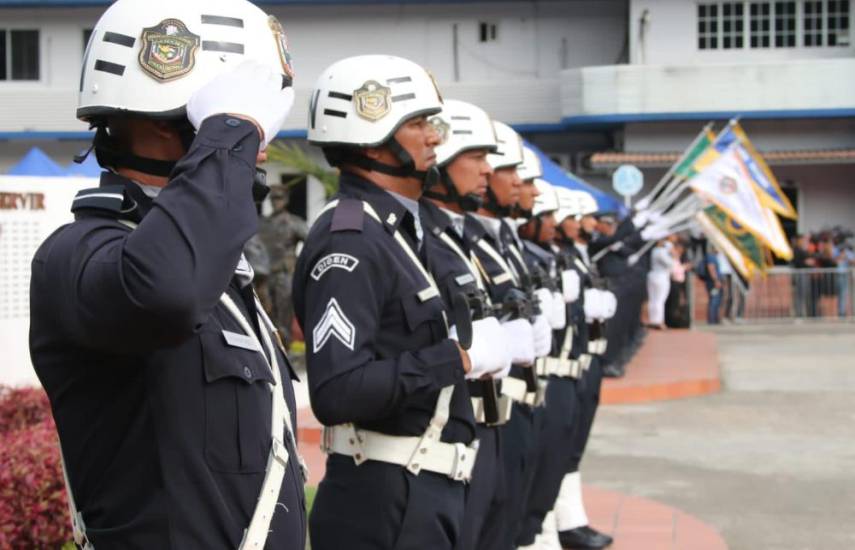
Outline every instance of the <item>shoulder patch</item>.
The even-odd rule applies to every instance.
[[[331,253],[317,261],[310,274],[313,280],[318,281],[329,270],[335,268],[342,269],[348,272],[353,272],[359,263],[359,260],[349,254],[339,253]]]
[[[339,204],[335,207],[330,227],[330,232],[353,231],[361,232],[363,230],[364,210],[362,201],[344,198],[339,200]]]

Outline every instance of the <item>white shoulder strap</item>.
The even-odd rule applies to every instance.
[[[271,520],[276,506],[289,459],[287,448],[282,439],[283,432],[296,445],[287,404],[284,399],[281,375],[277,358],[276,350],[268,333],[269,327],[259,313],[260,331],[270,358],[269,364],[275,383],[268,385],[272,395],[271,422],[271,447],[260,494],[250,523],[239,546],[239,550],[252,549],[263,549],[266,542]],[[240,310],[229,295],[225,293],[221,297],[220,301],[239,324],[247,335],[255,341],[259,353],[264,356],[261,345],[255,332]]]

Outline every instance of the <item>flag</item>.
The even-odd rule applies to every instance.
[[[765,161],[755,148],[742,128],[738,121],[732,120],[725,129],[721,131],[715,139],[714,145],[715,149],[721,152],[734,145],[738,145],[738,151],[750,174],[753,181],[760,191],[761,202],[767,207],[779,214],[792,219],[797,219],[797,214],[793,206],[780,187],[777,180]]]
[[[710,162],[707,157],[701,158],[694,168],[696,175],[689,180],[689,186],[705,199],[717,206],[738,223],[765,241],[769,240],[767,224],[758,196],[750,182],[750,177],[735,148],[731,147],[723,153],[716,153]]]
[[[709,128],[705,128],[702,133],[689,148],[675,167],[673,171],[675,176],[688,179],[696,175],[694,168],[695,163],[706,153],[715,140],[715,135]]]
[[[704,209],[705,215],[715,226],[734,246],[738,250],[748,266],[750,275],[756,270],[765,272],[767,267],[767,248],[753,235],[733,220],[723,210],[713,205]]]
[[[746,290],[748,288],[753,272],[751,266],[746,262],[745,258],[737,248],[722,232],[710,218],[705,211],[701,211],[696,214],[695,218],[702,231],[707,237],[720,251],[724,253]]]

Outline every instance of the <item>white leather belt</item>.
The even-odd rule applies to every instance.
[[[589,354],[582,354],[579,359],[579,362],[583,371],[587,371],[590,367],[593,357]]]
[[[580,378],[583,368],[580,361],[567,358],[546,357],[538,360],[537,369],[538,376],[546,377],[550,376],[567,377],[576,379]]]
[[[497,421],[489,424],[489,426],[499,426],[508,422],[511,416],[513,400],[508,395],[499,395],[497,404],[499,416]],[[478,424],[487,424],[485,417],[484,402],[482,397],[472,397],[471,402],[475,419]]]
[[[601,339],[593,340],[588,342],[588,353],[594,355],[601,355],[605,353],[607,349],[608,342],[606,338],[599,338]]]
[[[335,453],[353,457],[357,466],[367,460],[372,460],[394,464],[405,467],[412,473],[416,475],[423,470],[445,475],[454,480],[466,482],[470,480],[477,452],[477,440],[470,447],[460,443],[453,444],[432,440],[425,444],[424,437],[410,436],[395,436],[364,430],[357,430],[353,424],[344,424],[324,428],[322,448],[325,453]]]
[[[522,403],[526,403],[526,395],[532,392],[527,392],[527,385],[525,381],[515,378],[507,377],[502,379],[501,394],[508,397],[516,402]]]

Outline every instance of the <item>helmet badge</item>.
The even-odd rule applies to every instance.
[[[450,124],[438,116],[430,117],[430,122],[439,136],[441,141],[440,144],[445,144],[448,140],[450,132]]]
[[[391,89],[373,80],[368,80],[360,88],[354,91],[353,97],[356,113],[361,117],[372,122],[376,121],[382,118],[390,112],[392,107],[391,96]]]
[[[195,65],[195,56],[200,44],[200,36],[193,34],[182,21],[175,19],[165,19],[155,26],[143,29],[141,40],[141,48],[138,59],[141,66],[146,73],[157,80],[164,82],[179,78],[192,71]]]
[[[287,37],[281,23],[274,15],[268,16],[268,25],[272,32],[277,45],[277,49],[284,73],[293,79],[295,75],[293,70],[291,53],[289,53]]]

